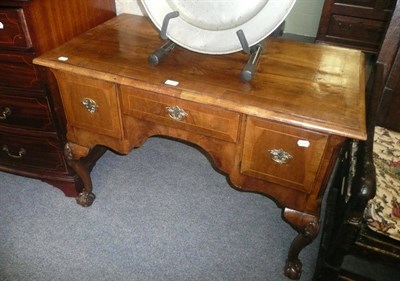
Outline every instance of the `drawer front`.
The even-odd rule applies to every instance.
[[[68,125],[87,130],[96,133],[118,138],[122,138],[123,133],[118,100],[115,84],[95,79],[83,77],[57,71],[53,71],[57,79],[65,113],[67,119]]]
[[[381,0],[335,0],[335,3],[338,3],[352,5],[364,7],[374,8],[376,6],[376,2],[379,1],[383,1]]]
[[[379,46],[383,37],[385,31],[386,23],[382,21],[371,20],[360,18],[343,16],[339,15],[333,15],[330,20],[329,27],[327,32],[327,36],[337,37],[343,39],[351,41],[353,45],[368,45],[372,47]]]
[[[24,170],[29,171],[40,169],[59,171],[65,171],[66,169],[62,151],[56,137],[38,137],[6,133],[0,131],[0,165],[12,168],[22,171]]]
[[[396,2],[396,0],[335,0],[334,2],[336,3],[348,5],[364,7],[373,9],[375,8],[393,10]]]
[[[32,47],[32,45],[24,15],[23,9],[19,8],[15,9],[8,9],[0,8],[0,48],[21,49],[26,49]]]
[[[240,114],[225,110],[216,107],[203,105],[187,101],[130,87],[121,86],[121,92],[123,103],[123,113],[132,116],[154,122],[155,123],[198,133],[228,141],[236,142],[238,135],[238,130],[240,118]]]
[[[294,127],[250,117],[247,121],[241,170],[242,173],[251,176],[266,180],[295,189],[307,192],[312,190],[321,163],[325,148],[327,144],[328,136]]]
[[[27,129],[34,129],[46,131],[50,131],[54,130],[54,127],[47,98],[43,97],[30,96],[19,96],[1,95],[0,93],[0,125],[2,125]]]
[[[28,54],[8,53],[0,52],[0,86],[12,87],[25,88],[40,88],[40,83],[38,74],[33,64],[32,65],[33,55]]]

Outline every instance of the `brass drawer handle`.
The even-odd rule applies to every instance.
[[[288,163],[292,158],[293,160],[293,156],[281,148],[277,149],[273,149],[269,150],[268,151],[272,160],[280,164],[284,164]]]
[[[20,148],[19,153],[18,151],[18,155],[11,154],[7,146],[8,145],[3,145],[2,150],[3,151],[5,151],[9,157],[13,158],[18,159],[22,158],[26,153],[26,150],[24,148]]]
[[[81,104],[86,108],[89,113],[93,114],[98,110],[98,106],[96,102],[92,99],[88,98],[84,98],[81,100]]]
[[[188,115],[185,111],[178,106],[167,106],[165,109],[168,114],[170,118],[176,121],[181,121],[185,119]]]
[[[11,115],[11,109],[9,107],[5,107],[3,111],[1,117],[0,115],[0,120],[4,120],[8,117],[7,116]]]

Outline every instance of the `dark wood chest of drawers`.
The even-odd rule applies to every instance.
[[[63,145],[65,141],[64,127],[62,108],[59,104],[58,90],[51,75],[38,69],[32,62],[35,57],[71,39],[77,35],[115,16],[115,4],[113,0],[21,0],[17,1],[0,1],[0,171],[41,179],[63,190],[66,195],[73,196],[80,189],[81,181],[66,164],[63,155]]]
[[[395,6],[396,0],[325,0],[316,40],[320,43],[326,43],[359,49],[371,53],[376,53],[378,52],[389,21]]]

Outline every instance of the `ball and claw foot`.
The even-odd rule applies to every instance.
[[[297,280],[300,279],[302,268],[302,264],[300,260],[298,259],[296,259],[292,261],[286,261],[285,270],[285,275],[289,278],[293,280]]]
[[[95,195],[93,193],[81,192],[76,198],[77,203],[80,205],[84,207],[88,207],[91,206],[95,199]]]

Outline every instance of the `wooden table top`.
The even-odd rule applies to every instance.
[[[268,119],[347,137],[362,139],[366,139],[364,94],[365,90],[364,55],[359,51],[335,47],[270,38],[266,40],[262,56],[253,80],[249,82],[241,82],[240,73],[249,56],[242,52],[226,55],[208,55],[195,53],[177,45],[158,66],[151,66],[147,60],[150,54],[165,43],[160,39],[158,31],[147,17],[123,14],[77,37],[60,47],[34,60],[35,64],[152,91],[196,102],[222,107],[226,109]],[[178,86],[170,86],[165,84],[166,79],[179,82]],[[58,57],[67,57],[67,61],[60,61]]]

